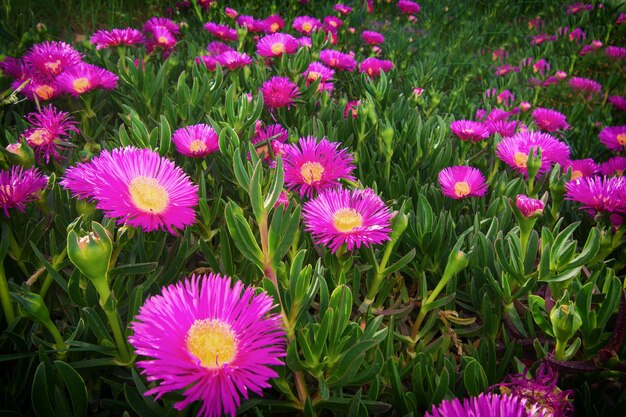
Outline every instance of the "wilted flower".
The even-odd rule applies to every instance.
[[[175,409],[182,410],[194,401],[203,401],[198,416],[213,417],[229,414],[234,417],[242,397],[247,399],[249,391],[262,395],[262,389],[270,387],[268,380],[279,376],[270,366],[282,365],[280,358],[286,355],[284,331],[279,316],[269,312],[274,306],[274,300],[264,292],[257,294],[253,287],[245,287],[243,283],[217,274],[210,274],[191,277],[162,289],[161,294],[148,298],[131,324],[133,335],[128,338],[137,355],[149,357],[136,363],[149,382],[158,382],[144,395],[156,395],[156,399],[172,391],[182,391],[183,399],[174,404]]]
[[[9,209],[16,208],[19,212],[24,212],[26,203],[37,200],[37,194],[47,186],[47,177],[34,168],[26,169],[20,166],[14,166],[9,170],[0,170],[0,206],[8,218],[9,216]]]
[[[289,108],[300,93],[298,86],[285,77],[274,76],[263,84],[260,90],[263,95],[265,105],[271,109],[285,107]]]
[[[487,193],[488,186],[483,175],[478,169],[468,166],[454,166],[442,169],[438,175],[438,181],[442,189],[443,194],[454,199],[460,199],[468,197],[482,197]]]
[[[60,111],[51,105],[47,107],[42,107],[40,111],[28,114],[26,118],[32,126],[22,134],[35,153],[49,163],[50,157],[56,159],[60,158],[59,149],[63,147],[71,136],[72,132],[78,135],[79,131],[76,125],[76,121],[71,117],[69,113]]]
[[[298,49],[298,42],[293,36],[282,33],[277,33],[265,36],[258,41],[257,46],[257,53],[264,57],[277,57],[286,54],[294,54]]]
[[[308,136],[299,140],[298,144],[285,145],[283,149],[284,153],[283,157],[285,173],[285,184],[288,189],[297,189],[300,195],[309,197],[326,189],[338,187],[341,179],[355,180],[351,173],[355,168],[352,155],[345,149],[339,149],[340,143],[331,142],[324,138],[318,141],[315,137]]]
[[[534,120],[534,123],[538,126],[540,130],[548,132],[554,132],[560,130],[565,130],[569,129],[569,125],[566,120],[566,116],[558,111],[552,109],[542,108],[535,108],[531,114]]]
[[[464,141],[470,140],[474,142],[481,141],[489,137],[490,133],[485,124],[481,122],[474,121],[468,120],[458,120],[452,122],[450,126],[452,133],[456,135],[460,139]]]
[[[201,158],[219,150],[219,142],[217,134],[211,126],[204,124],[196,124],[177,129],[173,134],[171,139],[175,146],[177,151],[183,155],[194,158]]]
[[[334,253],[345,243],[347,250],[357,249],[362,245],[368,247],[373,244],[379,244],[388,240],[391,230],[390,225],[392,213],[379,196],[370,189],[358,190],[348,190],[340,188],[325,191],[315,198],[304,204],[302,214],[305,230],[311,233],[315,243],[328,246]]]

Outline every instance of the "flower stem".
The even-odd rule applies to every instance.
[[[8,284],[2,260],[0,263],[0,299],[6,320],[9,326],[15,319],[15,311],[11,302]]]
[[[100,297],[100,304],[103,309],[104,310],[112,330],[114,338],[120,354],[120,360],[125,364],[129,364],[130,362],[131,355],[128,349],[119,318],[119,316],[115,308],[110,308],[113,306],[114,296],[111,292],[108,283],[108,278],[104,276],[100,279],[96,280],[92,280]]]

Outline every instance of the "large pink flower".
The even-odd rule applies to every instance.
[[[263,96],[264,104],[271,109],[283,107],[289,108],[293,103],[296,98],[300,95],[300,91],[297,85],[285,77],[274,76],[263,84],[260,90]]]

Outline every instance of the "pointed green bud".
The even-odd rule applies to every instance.
[[[550,313],[550,318],[555,338],[560,342],[565,343],[571,339],[582,325],[582,320],[573,303],[569,302],[568,304],[555,305]]]
[[[24,167],[29,168],[34,165],[34,152],[25,139],[21,139],[23,140],[19,143],[12,143],[6,146],[5,153],[10,162],[14,165],[19,165]]]
[[[48,325],[51,321],[48,309],[42,297],[38,294],[23,289],[15,285],[13,285],[14,292],[11,292],[11,296],[17,302],[19,314],[24,317],[42,324]]]
[[[469,263],[469,258],[463,251],[457,250],[459,251],[453,251],[450,253],[446,267],[444,271],[444,277],[451,277],[458,273],[467,267]]]
[[[87,277],[94,282],[106,278],[112,253],[112,243],[107,230],[103,226],[96,222],[92,222],[92,232],[79,238],[75,231],[71,230],[68,235],[67,244],[68,255],[73,264]]]
[[[534,179],[538,173],[541,167],[542,163],[542,157],[541,148],[537,147],[538,148],[531,148],[528,155],[527,164],[528,179]]]

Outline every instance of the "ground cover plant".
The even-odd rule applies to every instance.
[[[1,59],[0,246],[0,408],[3,416],[197,416],[242,415],[545,416],[626,416],[626,316],[624,218],[626,211],[626,8],[621,2],[493,1],[275,1],[92,2],[67,0],[54,7],[36,0],[3,4]]]

